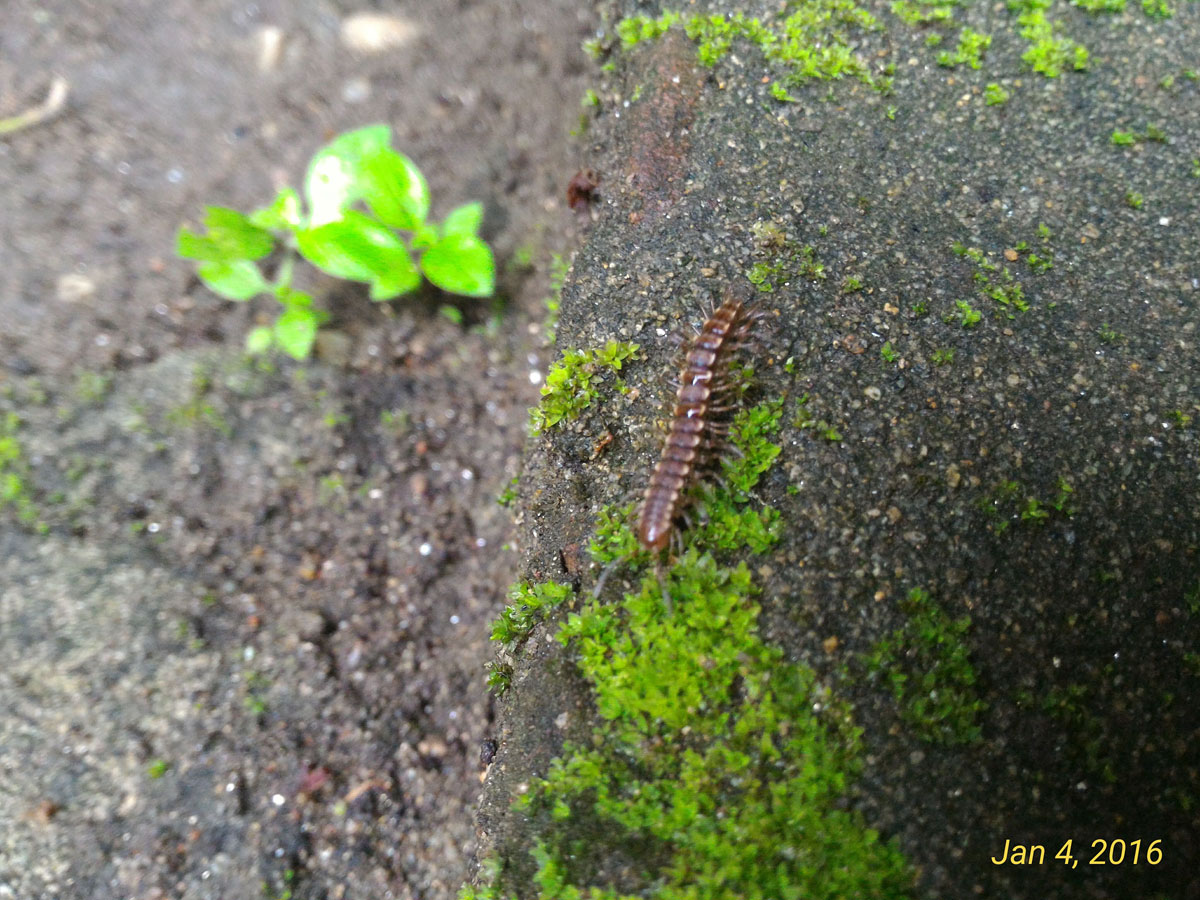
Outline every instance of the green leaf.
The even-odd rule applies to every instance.
[[[286,285],[275,288],[275,297],[287,308],[298,307],[311,308],[313,300],[311,296],[304,292],[295,290]]]
[[[303,257],[324,271],[337,277],[366,282],[374,282],[387,277],[392,270],[411,268],[412,263],[404,244],[394,232],[363,213],[349,209],[342,219],[299,231],[296,236],[298,250]]]
[[[472,235],[448,234],[423,254],[421,261],[421,268],[432,283],[446,291],[467,296],[480,297],[490,296],[494,292],[495,266],[491,250],[483,241]]]
[[[440,236],[438,229],[434,226],[426,224],[418,227],[414,233],[411,240],[411,247],[415,250],[424,250],[434,245],[439,240]]]
[[[247,335],[245,345],[247,353],[255,355],[266,352],[274,342],[274,333],[272,328],[268,326],[260,326],[255,328]]]
[[[255,263],[245,259],[233,259],[229,261],[213,261],[201,263],[197,269],[197,273],[203,282],[215,293],[232,300],[239,301],[247,300],[270,288]]]
[[[284,312],[276,322],[274,328],[274,337],[285,351],[297,360],[303,360],[309,357],[315,340],[320,318],[314,310],[296,305]]]
[[[428,186],[422,174],[411,160],[389,148],[385,148],[363,159],[359,177],[362,195],[371,211],[384,223],[398,229],[414,231],[423,224],[428,213],[430,201]]]
[[[302,223],[302,214],[299,197],[296,191],[289,187],[284,187],[270,205],[256,211],[250,215],[249,220],[252,224],[260,228],[270,230],[290,230],[300,227]]]
[[[421,274],[409,255],[405,253],[402,261],[398,260],[389,271],[380,275],[371,283],[370,292],[370,299],[374,301],[384,301],[416,290],[421,285]]]
[[[178,231],[176,251],[180,257],[204,261],[253,260],[262,258],[270,254],[274,247],[274,240],[270,233],[254,225],[251,220],[236,210],[211,206],[206,208],[204,223],[208,234],[199,234],[184,226]]]
[[[478,202],[473,202],[458,207],[449,213],[442,226],[443,234],[448,235],[453,234],[476,235],[483,219],[483,205]]]
[[[337,221],[352,204],[364,197],[364,184],[363,173],[365,161],[390,149],[390,128],[385,125],[373,125],[342,134],[316,153],[310,162],[305,179],[305,191],[310,212],[309,225],[318,226]]]

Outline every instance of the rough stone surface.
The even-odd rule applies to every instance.
[[[980,70],[939,68],[924,29],[905,25],[878,3],[868,5],[886,24],[855,47],[876,73],[895,65],[894,91],[886,96],[853,79],[792,89],[798,103],[779,104],[769,90],[779,71],[743,42],[711,70],[696,64],[694,47],[678,33],[613,54],[614,72],[601,81],[588,163],[602,178],[594,228],[575,260],[564,294],[560,347],[595,347],[612,338],[639,342],[647,356],[622,372],[633,393],[606,399],[530,446],[522,492],[527,578],[567,580],[563,548],[586,543],[600,505],[638,498],[658,450],[656,429],[674,349],[667,335],[696,321],[724,284],[775,258],[760,226],[769,224],[824,265],[823,280],[793,272],[760,300],[775,316],[757,370],[759,396],[784,398],[790,423],[804,394],[810,416],[837,429],[839,441],[793,423],[783,429],[783,452],[759,492],[782,511],[786,529],[762,576],[765,635],[839,687],[865,731],[869,757],[852,802],[918,866],[920,891],[941,898],[1198,897],[1200,649],[1200,379],[1197,361],[1200,287],[1200,85],[1195,78],[1200,4],[1175,3],[1173,19],[1153,20],[1136,8],[1104,18],[1058,3],[1052,17],[1092,52],[1090,70],[1047,80],[1024,65],[1014,12],[984,4],[956,10],[956,21],[994,36]],[[956,747],[924,743],[899,719],[894,697],[881,685],[834,675],[903,622],[898,603],[914,587],[926,590],[950,616],[970,615],[969,649],[987,707],[980,740]],[[588,738],[590,697],[549,623],[533,632],[502,707],[502,737],[479,821],[484,850],[525,873],[537,829],[508,805],[559,751],[564,738]],[[1067,838],[1089,860],[1096,840],[1161,840],[1162,864],[1064,867],[1051,858]],[[953,246],[982,250],[992,285],[1020,284],[1028,311],[997,303],[975,277],[982,267]],[[1008,841],[1046,845],[1048,864],[1023,868],[990,864]],[[1150,124],[1166,135],[1121,147],[1110,139],[1116,129],[1145,135]],[[643,4],[613,4],[607,22],[634,13],[658,14]],[[1011,91],[1006,105],[984,103],[989,81]],[[749,14],[771,16],[777,5],[746,4]],[[1045,272],[1028,263],[1030,251],[1054,262]],[[607,430],[615,438],[598,459],[593,448]],[[959,299],[982,315],[969,327]],[[553,723],[565,711],[573,718],[565,733]]]

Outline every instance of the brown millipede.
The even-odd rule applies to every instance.
[[[729,427],[721,415],[731,408],[724,400],[734,386],[729,378],[731,359],[763,314],[750,305],[750,289],[745,285],[730,285],[725,291],[720,306],[713,310],[684,351],[683,366],[678,379],[676,395],[661,453],[643,497],[636,526],[636,539],[643,549],[658,558],[671,542],[676,519],[682,515],[686,490],[701,464],[721,442]],[[599,597],[609,575],[622,558],[618,557],[608,562],[594,588],[593,595]],[[670,612],[672,605],[660,558],[655,565],[666,609]]]
[[[716,438],[724,432],[724,424],[715,418],[728,407],[717,403],[730,386],[727,380],[732,355],[750,331],[760,315],[748,305],[749,291],[744,285],[726,287],[721,305],[711,313],[686,350],[675,401],[662,451],[645,492],[637,522],[636,535],[641,547],[656,553],[666,549],[671,539],[673,525],[680,513],[686,489],[703,455],[717,443]]]

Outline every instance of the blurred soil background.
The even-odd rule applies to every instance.
[[[0,10],[0,118],[39,104],[57,75],[70,84],[66,107],[52,121],[0,138],[0,464],[10,495],[0,526],[0,898],[452,898],[468,873],[482,766],[480,748],[493,734],[493,707],[484,685],[488,629],[516,569],[511,514],[496,502],[517,470],[537,373],[547,361],[544,322],[552,267],[583,224],[566,206],[564,187],[583,162],[570,138],[592,67],[579,47],[594,28],[587,5],[561,0],[412,0],[403,3],[11,0]],[[275,315],[274,302],[226,303],[205,290],[173,254],[176,229],[214,203],[248,211],[269,201],[281,184],[299,185],[307,158],[337,132],[380,121],[429,178],[436,218],[463,202],[481,199],[501,279],[496,303],[459,300],[430,289],[387,305],[371,304],[359,288],[316,279],[308,285],[332,314],[311,363],[249,361],[240,350],[247,331]]]

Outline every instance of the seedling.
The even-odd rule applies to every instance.
[[[289,186],[282,189],[271,204],[248,215],[223,207],[206,207],[204,235],[182,226],[177,237],[177,254],[196,261],[199,278],[216,294],[240,302],[271,293],[284,307],[274,325],[254,328],[247,337],[246,350],[256,354],[277,347],[299,360],[309,357],[319,326],[329,315],[313,306],[313,297],[291,286],[296,255],[332,276],[368,284],[372,301],[384,301],[416,290],[424,277],[444,291],[471,297],[488,297],[494,292],[495,264],[491,248],[477,235],[483,212],[481,203],[468,203],[453,210],[439,226],[428,219],[430,199],[427,181],[411,160],[390,148],[390,128],[378,124],[342,134],[316,153],[310,162],[303,187],[308,210],[303,210],[299,194]],[[269,281],[260,266],[280,245],[284,251]]]
[[[984,95],[986,105],[991,106],[1002,105],[1010,99],[1011,93],[998,83],[990,83],[986,86]]]

